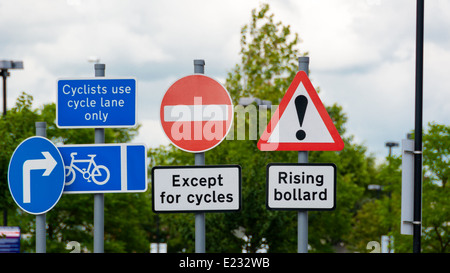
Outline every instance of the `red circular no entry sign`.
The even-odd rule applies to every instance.
[[[231,99],[227,90],[217,81],[207,76],[199,74],[182,77],[169,87],[162,100],[160,111],[160,119],[162,127],[164,131],[172,143],[177,147],[185,151],[194,153],[206,151],[213,148],[219,144],[226,136],[231,127],[233,119],[233,108]]]

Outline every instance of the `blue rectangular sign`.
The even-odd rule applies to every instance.
[[[124,127],[135,127],[137,120],[137,86],[135,78],[124,78],[118,79],[97,77],[95,78],[59,79],[57,83],[56,123],[59,128],[101,128]]]
[[[0,253],[20,253],[20,242],[21,236],[20,227],[16,226],[0,226]]]
[[[63,159],[65,167],[65,182],[64,193],[100,193],[123,192],[143,192],[147,190],[146,146],[141,144],[90,144],[88,145],[66,145],[58,147]]]

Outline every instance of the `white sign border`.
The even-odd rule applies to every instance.
[[[231,103],[230,107],[232,108],[231,115],[231,120],[230,125],[226,132],[224,136],[218,143],[211,147],[203,150],[195,151],[190,150],[183,148],[172,142],[172,140],[166,134],[164,130],[164,128],[162,124],[162,119],[159,113],[159,122],[161,130],[163,131],[170,143],[179,149],[186,152],[193,153],[199,153],[208,151],[216,147],[223,142],[223,141],[228,135],[231,129],[234,125],[234,108],[233,101],[231,97],[230,93],[223,84],[213,77],[203,74],[197,73],[193,73],[195,74],[190,74],[179,78],[171,83],[164,93],[164,94],[161,98],[159,103],[160,107],[159,112],[162,106],[162,103],[167,92],[172,86],[173,85],[180,80],[186,77],[193,76],[203,76],[209,78],[214,81],[218,83],[226,92],[227,93]]]
[[[337,166],[333,163],[269,163],[266,168],[266,208],[270,210],[277,210],[284,211],[282,210],[291,211],[328,211],[335,210],[336,206],[337,178]],[[334,179],[333,206],[330,208],[294,208],[290,207],[282,208],[273,208],[269,206],[269,168],[272,166],[329,166],[333,167],[334,171]]]
[[[63,158],[56,145],[49,139],[45,137],[41,136],[32,136],[23,140],[15,149],[9,161],[8,168],[7,176],[8,188],[14,201],[17,205],[21,209],[27,213],[34,215],[39,215],[44,214],[52,210],[57,204],[60,200],[63,194],[65,185],[65,175],[63,178],[63,186],[59,195],[59,196],[56,201],[51,207],[44,211],[36,213],[28,210],[22,207],[16,199],[14,195],[12,193],[10,183],[10,176],[12,175],[10,172],[11,164],[12,160],[18,149],[22,144],[31,139],[41,138],[42,139],[49,142],[57,150],[58,154],[64,168],[64,162]]]
[[[138,122],[138,82],[136,77],[76,77],[66,77],[56,79],[56,108],[55,117],[56,115],[55,122],[56,126],[60,129],[80,129],[87,128],[85,129],[92,128],[133,128],[137,126]],[[69,125],[59,125],[58,116],[59,111],[58,102],[58,94],[59,96],[58,84],[60,80],[128,80],[131,79],[135,81],[135,116],[133,125],[110,125],[100,126],[92,125],[94,126],[88,125],[73,126]]]

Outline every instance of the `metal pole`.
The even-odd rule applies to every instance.
[[[42,214],[36,215],[36,253],[46,253],[46,214],[44,213]],[[35,123],[36,131],[36,136],[40,136],[45,137],[47,136],[46,131],[46,122],[37,122]]]
[[[195,216],[195,253],[205,253],[205,213],[196,213]],[[204,70],[205,62],[204,60],[194,60],[194,73],[204,74]],[[205,165],[205,152],[195,153],[195,165]]]
[[[422,126],[423,118],[422,114],[423,104],[423,50],[424,28],[424,0],[417,0],[416,36],[416,69],[415,98],[415,142],[414,146],[415,150],[414,157],[414,202],[413,225],[413,253],[421,253],[421,238],[422,200]]]
[[[94,253],[103,253],[104,251],[104,193],[98,193],[94,195]],[[100,144],[105,143],[105,133],[103,128],[95,128],[95,143]],[[95,77],[105,77],[105,64],[94,64],[95,73]]]
[[[2,68],[1,73],[3,80],[3,116],[6,115],[7,108],[7,104],[6,99],[7,95],[6,90],[7,92],[7,84],[6,86],[7,81],[7,77],[9,73],[7,69],[3,69]]]
[[[299,210],[297,215],[298,221],[298,253],[308,253],[308,211],[304,210]],[[309,72],[309,57],[298,57],[299,67],[299,71],[305,71],[308,76]],[[308,151],[298,151],[298,163],[308,163]]]
[[[6,89],[7,91],[6,83],[8,74],[8,70],[6,69],[2,69],[0,72],[2,76],[3,80],[3,111],[2,115],[5,116],[7,112],[6,105]],[[6,226],[7,226],[7,208],[5,207],[3,211],[3,225]]]

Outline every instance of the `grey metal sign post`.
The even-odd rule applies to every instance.
[[[103,253],[104,251],[104,193],[98,193],[94,195],[94,253]],[[98,144],[105,143],[105,133],[104,128],[95,128],[95,143]],[[105,77],[105,64],[94,64],[95,73],[95,77]]]
[[[195,216],[195,253],[205,253],[205,213],[196,213]],[[205,61],[199,59],[194,61],[194,73],[204,74]],[[199,153],[195,153],[195,165],[198,166],[205,165],[205,155],[204,151]]]
[[[308,253],[308,210],[299,210],[297,215],[298,221],[298,253]],[[298,57],[299,65],[299,71],[304,71],[308,76],[309,72],[309,57]],[[298,151],[298,163],[308,163],[308,151]]]
[[[36,253],[46,253],[46,213],[36,215]],[[47,136],[46,131],[46,122],[37,122],[35,123],[36,131],[36,136],[40,136],[45,137]]]

